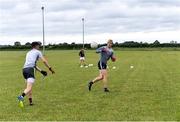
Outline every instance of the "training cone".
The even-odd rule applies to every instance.
[[[20,101],[19,104],[20,107],[23,108],[24,108],[24,105],[22,101]]]

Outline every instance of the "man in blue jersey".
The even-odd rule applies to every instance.
[[[100,71],[99,76],[98,76],[94,79],[88,83],[89,92],[90,90],[91,92],[91,88],[93,84],[101,80],[103,81],[104,88],[104,92],[109,92],[109,90],[107,84],[107,74],[108,76],[107,67],[107,63],[110,58],[111,58],[111,59],[114,63],[116,60],[115,56],[114,55],[112,47],[113,45],[113,40],[109,39],[107,43],[107,46],[105,46],[101,47],[96,50],[96,53],[100,53],[100,59],[98,63],[98,67]]]
[[[40,58],[41,60],[49,70],[53,73],[55,73],[54,71],[49,64],[48,61],[47,61],[39,50],[41,44],[38,42],[32,42],[31,47],[32,45],[32,50],[29,51],[26,55],[26,59],[25,63],[23,67],[23,75],[26,82],[26,88],[20,96],[18,96],[18,99],[21,107],[25,106],[23,104],[24,97],[27,95],[29,98],[29,104],[32,105],[33,105],[32,100],[32,88],[34,81],[35,83],[35,78],[34,71],[35,69],[39,71],[43,76],[47,76],[47,72],[42,70],[38,67],[37,68],[36,63]]]

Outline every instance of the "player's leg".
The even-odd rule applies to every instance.
[[[18,95],[19,105],[20,103],[22,107],[23,106],[23,102],[21,101],[23,101],[25,96],[32,90],[33,82],[34,84],[35,80],[34,78],[28,78],[26,81],[27,85],[26,83],[26,87],[22,94],[19,96]]]
[[[98,62],[98,67],[100,71],[99,76],[98,76],[91,81],[90,81],[88,85],[89,91],[91,91],[91,88],[93,84],[103,79],[103,76],[102,71],[104,67],[103,66],[101,62]]]
[[[84,66],[84,61],[82,57],[81,61],[81,65]]]
[[[29,94],[32,89],[32,85],[34,84],[27,81],[27,86],[23,93],[21,94],[23,95],[18,96],[19,103],[20,107],[24,107],[23,101],[25,96],[28,94]]]
[[[80,65],[82,65],[82,60],[80,58]]]
[[[28,82],[28,79],[27,82],[26,88],[22,94],[23,95],[21,95],[17,98],[22,101],[25,96],[32,90],[33,83],[32,82]]]
[[[85,66],[85,62],[83,58],[82,61],[82,65]]]
[[[86,66],[87,65],[85,61],[85,57],[84,56],[82,61],[84,66]]]
[[[98,76],[91,81],[94,83],[95,83],[101,80],[103,80],[103,74],[101,73],[101,69],[99,75],[100,76]]]
[[[81,56],[80,59],[80,66],[83,67],[83,61]]]
[[[93,84],[103,79],[103,75],[101,73],[99,74],[100,75],[93,79],[92,81],[89,82],[88,87],[90,92],[91,91],[91,88]],[[101,71],[100,71],[101,72]]]
[[[24,89],[24,94],[27,95],[32,89],[33,83],[29,82],[27,82],[27,86],[25,90]]]
[[[21,107],[25,106],[23,104],[24,97],[28,94],[29,94],[29,93],[32,89],[33,84],[35,81],[34,72],[34,68],[24,68],[23,71],[23,75],[26,80],[26,87],[22,94],[19,96],[18,97],[19,103]]]
[[[108,87],[108,80],[107,79],[108,75],[107,70],[102,70],[103,80],[102,79],[103,83],[104,91],[107,92],[109,92]]]
[[[29,100],[29,105],[33,105],[32,98],[32,88],[30,92],[29,90],[28,96]]]

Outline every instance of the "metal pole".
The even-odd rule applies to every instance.
[[[82,27],[83,31],[83,35],[82,33],[83,39],[83,50],[84,48],[84,18],[82,18],[83,29]]]
[[[43,41],[43,55],[45,55],[45,35],[44,22],[44,6],[41,7],[42,11],[42,27]]]

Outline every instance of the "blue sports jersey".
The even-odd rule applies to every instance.
[[[112,58],[114,54],[113,53],[113,49],[111,48],[106,47],[108,46],[104,46],[99,48],[96,50],[96,53],[100,53],[100,62],[102,62],[106,64],[107,64],[107,61],[111,58]],[[107,51],[104,51],[105,48]]]

